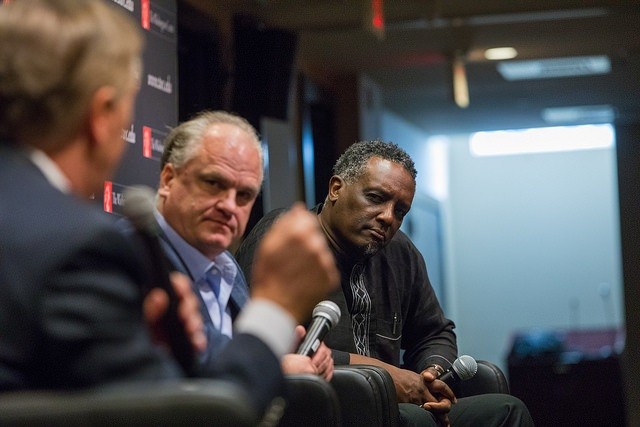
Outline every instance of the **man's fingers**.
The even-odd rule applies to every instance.
[[[164,290],[157,288],[153,288],[145,297],[143,303],[143,310],[145,318],[150,325],[156,324],[160,319],[167,309],[169,304],[169,299],[167,294]]]

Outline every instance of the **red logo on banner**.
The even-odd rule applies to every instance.
[[[149,30],[150,28],[150,0],[141,0],[141,24],[144,29]]]
[[[112,198],[113,190],[112,192],[113,186],[111,181],[105,181],[104,183],[103,200],[103,208],[105,212],[113,213],[113,202]]]
[[[143,156],[147,158],[151,158],[152,156],[152,131],[151,127],[143,126],[142,131],[143,129],[143,142],[142,147],[143,153],[142,151]]]

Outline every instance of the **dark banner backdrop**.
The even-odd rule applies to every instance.
[[[124,9],[139,23],[146,39],[146,43],[143,58],[143,68],[140,91],[138,95],[133,123],[130,128],[121,130],[123,139],[129,143],[119,169],[113,179],[104,183],[103,197],[96,196],[97,201],[102,204],[104,211],[120,215],[123,203],[123,191],[127,186],[143,184],[155,189],[158,183],[160,168],[160,160],[163,149],[163,140],[172,127],[176,126],[178,118],[177,103],[178,96],[177,55],[177,13],[176,0],[104,0]]]

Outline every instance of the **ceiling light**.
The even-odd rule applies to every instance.
[[[506,81],[533,79],[595,75],[608,74],[611,70],[611,62],[606,55],[596,56],[570,57],[535,60],[522,60],[501,62],[497,64],[497,69]]]
[[[541,114],[544,121],[554,124],[579,123],[587,123],[591,124],[600,123],[612,123],[615,118],[615,112],[612,106],[608,105],[591,105],[589,106],[557,107],[544,109]]]
[[[518,54],[517,50],[512,47],[499,47],[495,48],[492,48],[485,50],[484,55],[487,60],[506,60],[515,58]]]
[[[456,105],[461,108],[467,108],[469,105],[469,92],[466,72],[463,54],[457,51],[453,58],[452,67],[452,72],[453,94]]]
[[[613,147],[615,143],[615,132],[613,126],[609,124],[537,128],[521,130],[513,130],[486,132],[478,132],[471,135],[469,142],[469,148],[472,156],[489,156],[546,153],[596,149],[604,149]]]

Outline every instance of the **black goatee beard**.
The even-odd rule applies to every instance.
[[[382,245],[374,242],[368,242],[363,248],[363,249],[362,253],[364,257],[370,257],[376,254],[382,247]]]

